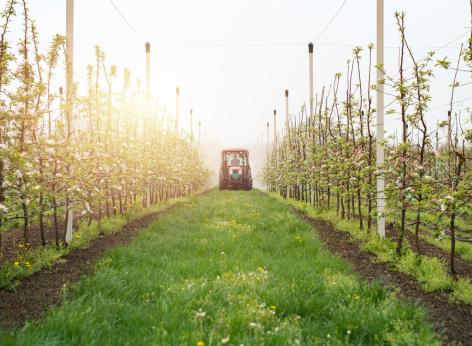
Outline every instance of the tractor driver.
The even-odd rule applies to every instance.
[[[232,153],[232,158],[230,162],[230,165],[233,166],[240,166],[241,164],[239,156],[239,154],[235,153],[233,155]]]

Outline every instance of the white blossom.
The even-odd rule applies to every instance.
[[[4,204],[0,203],[0,211],[5,213],[8,212],[8,209]]]

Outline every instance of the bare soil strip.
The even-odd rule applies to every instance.
[[[400,295],[411,301],[418,302],[427,309],[430,321],[435,325],[437,332],[444,335],[447,343],[460,343],[465,346],[472,345],[472,306],[448,302],[448,295],[444,292],[425,292],[414,278],[395,270],[385,263],[377,263],[374,255],[361,251],[360,243],[350,238],[349,234],[338,230],[329,222],[311,217],[299,209],[295,211],[302,218],[314,226],[316,232],[331,252],[340,256],[351,264],[354,270],[367,280],[381,280],[397,289]]]
[[[88,248],[74,250],[68,256],[64,257],[64,262],[54,264],[51,268],[42,270],[22,280],[16,291],[0,290],[0,325],[4,328],[12,328],[21,326],[28,320],[40,318],[48,310],[53,306],[60,304],[63,296],[61,292],[64,286],[78,282],[83,276],[93,272],[96,264],[106,250],[115,246],[129,243],[136,235],[140,231],[159,218],[161,214],[177,206],[174,205],[166,209],[131,221],[119,231],[113,234],[100,237],[92,241]]]

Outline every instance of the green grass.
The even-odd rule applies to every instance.
[[[420,307],[398,300],[394,293],[380,283],[367,284],[358,277],[345,262],[329,253],[314,234],[312,227],[296,217],[287,205],[258,191],[244,192],[211,192],[181,203],[179,207],[167,213],[129,244],[109,251],[97,267],[96,273],[65,293],[66,301],[64,305],[51,311],[47,317],[0,338],[1,345],[193,345],[291,345],[343,345],[347,344],[364,345],[436,345],[440,343],[430,324],[425,321],[425,313]]]
[[[455,285],[454,290],[452,294],[453,300],[466,303],[472,305],[472,282],[470,279],[466,278],[460,278]]]
[[[428,243],[436,246],[446,252],[450,252],[450,235],[444,235],[438,239],[437,235],[437,231],[431,229],[421,224],[420,229],[420,237]],[[472,243],[456,241],[456,255],[465,261],[472,262]],[[421,219],[430,225],[434,225],[437,221],[434,215],[424,211],[421,215]],[[461,231],[468,228],[466,221],[460,218],[456,218],[456,226],[459,228],[455,231],[461,235]],[[408,211],[406,215],[407,219],[412,223],[416,221],[416,213],[412,211]],[[440,229],[448,229],[448,224],[449,220],[445,218],[440,224]],[[387,215],[387,221],[393,223],[397,223],[394,216]],[[408,232],[414,233],[414,227],[407,227]],[[363,215],[367,215],[365,211]]]
[[[456,241],[455,245],[456,253],[458,256],[467,262],[472,262],[472,243],[468,243],[464,242]],[[438,247],[447,252],[449,252],[451,246],[450,242],[450,238],[451,237],[447,236],[441,239],[437,239],[430,236],[425,236],[422,238],[429,243]]]
[[[384,262],[392,264],[397,270],[410,275],[416,278],[426,292],[441,290],[453,291],[450,296],[451,300],[462,302],[467,304],[471,304],[472,298],[472,283],[468,280],[460,280],[455,282],[448,272],[447,264],[438,258],[425,256],[426,255],[417,256],[406,244],[403,250],[402,256],[398,257],[395,250],[396,246],[395,242],[387,238],[383,239],[379,238],[375,232],[368,233],[364,230],[360,229],[357,220],[352,220],[342,219],[337,215],[335,211],[318,209],[310,207],[307,203],[291,199],[285,200],[277,194],[273,193],[274,198],[294,207],[306,211],[308,215],[328,221],[337,229],[343,231],[347,232],[355,239],[362,243],[362,249],[375,255],[380,262]]]
[[[446,252],[450,252],[450,235],[444,235],[438,239],[437,235],[437,231],[420,224],[420,238],[427,242],[440,248]],[[472,262],[472,243],[456,241],[455,247],[456,251],[456,255],[466,262]],[[468,237],[463,231],[469,228],[467,221],[462,217],[456,219],[456,225],[458,228],[455,233],[461,235]],[[436,217],[424,210],[421,214],[421,220],[432,226],[437,222]],[[416,220],[416,212],[408,210],[406,216],[409,223],[413,224]],[[393,224],[398,224],[398,220],[397,216],[390,214],[386,214],[386,221]],[[366,207],[366,201],[363,201],[362,213],[364,221],[366,225],[368,211]],[[447,229],[449,220],[445,218],[440,222],[440,229]],[[323,210],[323,213],[328,212],[331,217],[338,218],[335,212]],[[376,211],[374,208],[373,213],[373,228],[375,228],[376,221],[375,218]],[[407,226],[406,228],[409,232],[414,233],[414,226]],[[299,205],[303,203],[297,201]]]
[[[61,246],[58,248],[53,244],[47,245],[43,247],[33,248],[29,248],[23,247],[19,249],[18,256],[14,261],[7,262],[0,265],[0,289],[15,289],[23,278],[27,277],[64,259],[61,259],[73,250],[79,248],[83,249],[88,247],[91,241],[95,239],[101,234],[107,235],[119,232],[127,222],[154,212],[159,212],[183,199],[171,199],[157,203],[145,209],[139,204],[132,205],[129,210],[122,215],[118,215],[103,219],[100,223],[94,219],[89,225],[88,220],[83,220],[79,221],[78,227],[75,231],[70,246],[66,247]]]

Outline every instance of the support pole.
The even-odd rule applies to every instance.
[[[290,129],[289,108],[289,92],[286,88],[285,93],[285,116],[286,114],[285,123],[285,130],[286,136],[284,149],[285,151],[285,156],[288,160],[290,149],[291,142],[290,135]],[[287,185],[286,188],[286,193],[285,197],[290,199],[291,195],[291,185]]]
[[[276,110],[273,111],[274,133],[274,153],[275,165],[277,169],[278,160],[278,156],[277,152],[278,148],[277,127],[277,114]]]
[[[175,133],[178,134],[179,132],[179,120],[180,102],[180,89],[178,86],[176,89],[176,110],[175,127]]]
[[[150,43],[148,42],[145,43],[146,59],[146,96],[148,100],[150,97],[151,92],[150,91],[151,86],[150,83]]]
[[[190,139],[192,143],[193,141],[193,111],[194,110],[190,109]]]
[[[385,237],[385,195],[384,191],[385,185],[385,180],[383,171],[384,167],[384,114],[384,88],[383,83],[384,75],[383,71],[384,67],[384,0],[377,0],[377,84],[377,89],[376,93],[377,99],[377,115],[376,138],[376,153],[377,167],[380,167],[381,172],[377,177],[377,223],[379,236],[383,238]]]
[[[269,162],[269,151],[270,141],[269,137],[270,135],[269,122],[267,122],[266,125],[266,155],[267,165]]]
[[[277,114],[276,110],[273,110],[273,111],[274,133],[273,139],[275,147],[276,149],[277,147]]]
[[[309,56],[309,94],[309,115],[308,126],[311,126],[311,122],[314,117],[314,77],[313,54],[313,43],[310,42],[308,46]],[[314,206],[314,193],[315,187],[313,183],[310,183],[310,205]],[[312,150],[309,150],[310,155]],[[311,132],[310,127],[309,130]]]
[[[201,135],[201,121],[199,121],[198,124],[198,145],[200,145]]]
[[[74,35],[74,0],[67,0],[66,7],[66,114],[67,134],[67,138],[70,139],[72,131],[72,121],[74,85],[73,76],[73,51],[74,45],[73,41]]]
[[[286,112],[285,127],[286,133],[289,138],[289,102],[288,104],[289,91],[287,90],[285,90],[285,107]]]
[[[74,0],[67,0],[66,5],[66,106],[65,110],[67,131],[67,142],[70,147],[70,142],[72,134],[73,103],[74,93],[73,67],[74,41],[73,43],[74,33]],[[66,193],[65,208],[65,225],[64,240],[69,244],[71,240],[73,231],[73,211],[70,207],[70,202],[69,195]],[[70,172],[70,166],[67,164],[67,171]],[[67,238],[69,234],[70,239]]]
[[[143,131],[144,135],[143,138],[145,144],[146,142],[146,130],[147,126],[146,121],[147,117],[150,117],[151,92],[150,71],[150,43],[146,41],[145,45],[146,61],[146,98],[145,96],[146,104],[146,115],[145,115]],[[150,182],[150,178],[147,173],[148,170],[147,165],[147,159],[145,158],[146,165],[145,169],[146,173],[146,197],[145,208],[149,207],[151,203],[151,192],[150,190],[151,186]],[[146,155],[146,148],[144,148],[144,155]]]
[[[309,43],[308,47],[309,51],[309,85],[310,99],[309,98],[310,105],[309,103],[310,118],[312,118],[314,113],[314,78],[313,57],[313,43]]]

